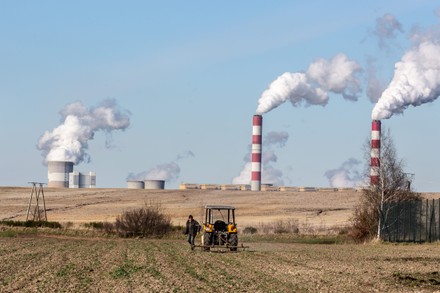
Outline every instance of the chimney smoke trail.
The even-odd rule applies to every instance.
[[[307,105],[318,105],[325,106],[329,99],[328,92],[340,94],[346,99],[356,101],[361,90],[359,81],[356,77],[356,74],[362,71],[361,65],[351,60],[344,54],[338,54],[330,60],[320,59],[311,64],[305,73],[299,72],[293,73],[287,72],[283,74],[270,84],[268,89],[264,91],[259,99],[256,114],[260,115],[268,112],[284,103],[289,100],[295,108],[303,103]]]
[[[109,140],[113,130],[125,130],[130,124],[129,113],[119,108],[115,100],[110,99],[102,101],[98,106],[88,109],[80,102],[76,102],[68,105],[60,112],[61,118],[61,124],[51,131],[47,131],[40,137],[37,145],[37,149],[41,150],[46,164],[49,161],[70,161],[77,164],[83,161],[90,162],[90,157],[87,152],[88,146],[88,142],[93,139],[96,132],[101,131],[105,132]],[[107,140],[106,144],[107,148],[109,144]]]
[[[440,46],[437,42],[431,41],[423,41],[418,45],[406,53],[405,53],[400,62],[396,63],[394,75],[391,82],[382,94],[372,111],[372,120],[388,119],[395,114],[401,114],[410,105],[415,107],[426,103],[433,102],[440,94]]]
[[[177,155],[176,159],[168,163],[160,164],[146,171],[141,172],[136,174],[130,173],[127,178],[127,181],[134,181],[155,180],[162,180],[171,182],[176,180],[179,178],[181,170],[178,162],[183,159],[189,158],[190,157],[194,157],[194,153],[191,151],[186,151]]]
[[[362,177],[360,173],[356,168],[358,166],[362,163],[354,158],[350,158],[350,159],[344,162],[339,168],[326,171],[324,175],[329,181],[331,187],[356,187],[362,184]]]

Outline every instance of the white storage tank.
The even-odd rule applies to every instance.
[[[73,162],[67,161],[48,161],[48,187],[64,188],[68,188],[69,186],[69,173],[73,172]]]
[[[163,180],[145,180],[144,183],[144,188],[147,189],[164,189],[165,185],[165,181]]]
[[[132,180],[128,180],[127,183],[127,188],[130,189],[144,189],[144,181],[138,181]]]
[[[69,174],[69,187],[72,188],[96,188],[96,173],[94,172],[85,173],[77,172],[76,171]]]

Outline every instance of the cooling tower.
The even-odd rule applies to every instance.
[[[370,186],[376,186],[379,184],[380,174],[380,158],[381,136],[381,120],[373,120],[372,123],[371,147],[370,178]]]
[[[130,189],[144,189],[144,181],[139,181],[129,180],[131,181],[127,181],[127,188]]]
[[[73,172],[73,162],[63,161],[49,161],[48,164],[48,187],[67,188],[69,187],[69,173]]]
[[[165,185],[165,181],[163,180],[145,180],[144,183],[144,189],[164,189]]]
[[[261,191],[261,165],[262,143],[262,115],[253,115],[252,139],[252,147],[251,180],[251,191]]]

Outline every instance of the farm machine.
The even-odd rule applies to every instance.
[[[236,251],[239,249],[243,249],[248,248],[243,245],[239,246],[238,243],[237,226],[235,220],[235,209],[233,206],[217,205],[205,205],[204,220],[202,230],[201,247],[206,251],[210,251],[211,249]]]

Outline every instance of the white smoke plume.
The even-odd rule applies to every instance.
[[[377,77],[376,59],[369,57],[367,59],[367,66],[366,70],[367,74],[367,86],[366,93],[368,97],[372,103],[377,103],[386,86],[385,82],[384,82]]]
[[[402,33],[404,32],[403,28],[401,24],[394,15],[387,13],[382,16],[376,19],[376,25],[373,34],[377,36],[380,48],[384,48],[388,46],[387,42],[391,39],[395,39],[398,33]]]
[[[279,170],[272,166],[272,162],[273,163],[277,162],[277,157],[275,153],[274,147],[278,147],[280,148],[284,147],[287,141],[289,136],[287,132],[277,132],[273,131],[268,133],[264,136],[263,143],[263,149],[265,150],[262,154],[262,184],[270,183],[279,186],[284,185],[283,176],[283,172]],[[244,158],[245,164],[239,176],[232,178],[232,184],[250,184],[251,178],[251,171],[252,167],[251,158],[251,144],[248,147],[248,152]]]
[[[102,101],[97,107],[88,108],[80,102],[76,102],[68,105],[60,111],[61,119],[61,124],[51,131],[47,131],[40,137],[37,145],[37,149],[41,150],[46,164],[49,161],[70,161],[76,164],[84,161],[89,163],[90,157],[87,152],[88,148],[88,142],[93,139],[96,132],[103,131],[107,137],[106,146],[108,147],[112,131],[117,130],[124,130],[130,125],[129,112],[119,108],[115,100],[110,99]]]
[[[293,73],[287,72],[283,74],[270,84],[268,89],[264,91],[258,101],[257,114],[264,114],[279,106],[289,100],[295,108],[303,103],[307,105],[318,105],[325,106],[328,102],[329,98],[328,93],[331,92],[342,95],[345,99],[356,101],[361,90],[359,81],[355,75],[363,70],[360,65],[354,61],[348,59],[346,55],[342,54],[338,54],[330,60],[320,59],[311,64],[305,73],[299,72]]]
[[[171,162],[158,165],[146,171],[141,172],[136,174],[132,173],[128,174],[127,180],[143,181],[144,180],[164,180],[169,182],[173,182],[179,178],[181,170],[179,164],[178,166],[178,161],[182,160],[187,158],[194,157],[194,153],[191,151],[185,151],[180,154],[178,154],[175,160]]]
[[[330,187],[356,187],[362,185],[363,179],[360,171],[359,170],[360,161],[353,158],[351,158],[346,161],[342,163],[342,164],[339,168],[326,171],[324,175],[329,181]]]
[[[418,106],[425,103],[432,102],[440,95],[440,44],[432,40],[424,41],[405,53],[401,60],[396,64],[393,78],[373,109],[372,116],[372,120],[388,119],[394,114],[401,114],[409,105]]]

